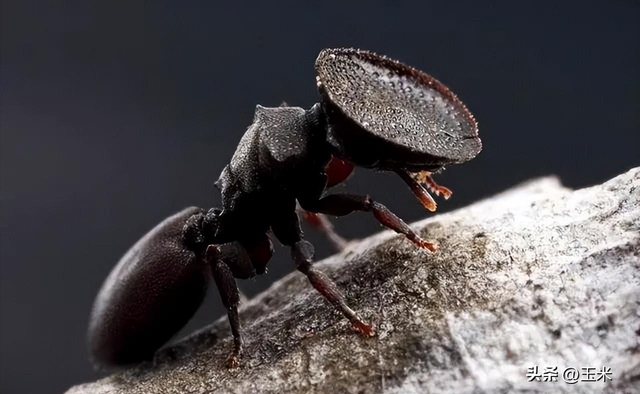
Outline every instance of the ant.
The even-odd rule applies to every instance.
[[[222,194],[222,208],[205,209],[190,207],[164,220],[141,239],[125,254],[109,275],[96,298],[89,325],[90,354],[97,363],[107,366],[130,364],[148,359],[186,323],[200,306],[212,275],[226,309],[233,336],[233,348],[227,360],[227,367],[237,367],[243,351],[243,342],[238,311],[240,295],[234,278],[245,279],[264,273],[273,252],[269,231],[284,245],[289,247],[297,269],[307,276],[313,287],[349,320],[355,330],[366,336],[375,335],[372,326],[364,322],[347,304],[345,298],[333,281],[313,266],[314,247],[302,236],[296,204],[306,212],[305,216],[322,227],[322,215],[343,216],[356,211],[370,212],[383,225],[405,236],[417,246],[435,252],[438,245],[423,239],[381,203],[369,197],[350,194],[325,194],[326,189],[344,182],[356,166],[398,173],[425,208],[434,212],[436,205],[428,190],[447,199],[452,191],[435,183],[430,175],[448,165],[462,163],[474,158],[482,148],[475,119],[462,102],[444,85],[429,75],[402,63],[368,51],[342,48],[322,50],[315,63],[317,85],[321,100],[308,110],[284,105],[272,108],[257,106],[253,122],[243,136],[231,161],[223,170],[216,184]]]

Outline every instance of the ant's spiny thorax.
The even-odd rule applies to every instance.
[[[328,146],[325,142],[325,134],[319,111],[319,106],[317,105],[306,111],[298,107],[276,107],[272,108],[257,106],[254,120],[242,138],[234,155],[229,165],[225,170],[229,173],[220,177],[223,185],[230,182],[222,180],[223,177],[232,177],[240,190],[245,193],[252,193],[265,189],[269,189],[280,184],[285,185],[291,182],[295,182],[295,176],[300,175],[301,171],[315,167],[322,168],[328,160],[329,156]]]

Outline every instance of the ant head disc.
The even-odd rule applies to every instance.
[[[345,154],[366,167],[366,160],[373,167],[425,167],[466,162],[475,157],[482,148],[475,119],[462,102],[444,85],[430,75],[402,63],[374,53],[357,49],[325,49],[319,55],[315,64],[318,88],[322,98],[322,103],[328,120],[330,137],[338,140]],[[367,142],[372,148],[366,158],[356,151],[360,147]]]

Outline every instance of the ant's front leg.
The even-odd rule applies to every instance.
[[[399,233],[404,235],[415,244],[421,248],[425,248],[433,252],[437,251],[437,244],[425,241],[419,236],[401,219],[394,214],[384,205],[373,200],[368,196],[361,196],[349,194],[332,194],[315,201],[301,201],[302,207],[310,211],[336,216],[344,216],[356,211],[361,211],[372,212],[379,223]]]
[[[209,245],[206,250],[205,256],[211,267],[214,279],[223,303],[227,310],[228,314],[228,319],[231,327],[234,343],[234,347],[226,362],[228,368],[234,368],[239,366],[239,360],[242,354],[243,348],[243,342],[241,334],[241,327],[238,312],[238,307],[240,300],[240,294],[232,272],[228,265],[222,260],[221,245]]]

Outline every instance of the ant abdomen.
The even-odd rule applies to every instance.
[[[205,263],[183,245],[182,236],[184,224],[199,208],[191,207],[171,216],[159,224],[138,241],[121,259],[103,285],[96,299],[91,316],[88,336],[90,351],[95,362],[108,366],[135,363],[152,357],[153,353],[185,325],[199,307],[205,295],[210,274]]]

